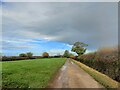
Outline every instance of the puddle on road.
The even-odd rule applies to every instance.
[[[63,71],[68,67],[66,65],[62,67],[61,70],[62,71]]]
[[[70,63],[73,64],[73,62]]]
[[[64,74],[65,76],[64,72],[65,73],[67,67],[66,63],[65,66],[64,64],[60,70],[60,75],[58,77],[59,82],[62,78]]]

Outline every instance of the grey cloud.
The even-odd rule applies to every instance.
[[[78,3],[72,2],[74,3],[10,3],[12,4],[10,9],[8,10],[14,12],[10,15],[12,16],[6,16],[8,15],[3,16],[6,21],[3,21],[3,24],[8,25],[3,31],[4,34],[5,32],[5,37],[8,37],[10,33],[10,35],[14,35],[14,32],[18,32],[18,36],[15,35],[15,38],[19,37],[28,38],[35,38],[50,37],[54,37],[52,40],[60,41],[65,43],[72,44],[77,41],[81,41],[90,44],[89,48],[97,48],[101,46],[108,46],[115,45],[117,44],[118,36],[118,22],[117,24],[118,16],[118,10],[117,3],[109,3],[111,2],[105,3],[106,2],[100,3],[94,3],[96,2],[91,3],[87,3],[77,2]],[[21,23],[22,23],[20,27],[16,28],[12,33],[12,26],[16,26],[15,25],[19,26],[20,24]],[[24,33],[24,31],[27,32],[33,32],[37,34],[29,35],[29,36]],[[12,19],[12,22],[9,24],[7,24],[9,20],[7,19]],[[3,9],[3,13],[7,13],[5,12],[7,8],[4,8],[6,9]],[[15,24],[10,24],[13,22],[18,22]],[[18,11],[20,11],[19,15],[18,16]],[[22,30],[22,34],[21,32],[20,30]],[[23,24],[22,22],[23,19]]]

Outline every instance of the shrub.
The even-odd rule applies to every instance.
[[[33,53],[29,52],[25,54],[27,55],[27,57],[31,59],[33,55]]]
[[[20,57],[27,57],[27,54],[23,53],[19,54]]]
[[[41,55],[45,58],[48,58],[49,57],[49,53],[45,52]]]
[[[32,58],[37,59],[39,59],[43,57],[41,56],[32,56]]]
[[[55,58],[59,58],[63,56],[60,55],[59,55],[52,56]]]
[[[113,89],[114,90],[115,89],[116,90],[118,88],[118,82],[117,82],[106,75],[105,75],[79,62],[74,60],[75,63],[78,64],[82,69],[85,70],[86,72],[89,73],[95,80],[98,81],[100,84],[102,84],[103,86],[105,86],[106,90],[109,90],[110,89],[110,90]],[[113,88],[114,88],[114,89]]]
[[[120,61],[118,59],[118,49],[116,48],[102,48],[98,50],[96,51],[98,52],[94,52],[82,55],[77,58],[77,60],[78,60],[83,63],[99,71],[100,72],[101,72],[107,75],[113,79],[119,81],[120,83]]]
[[[19,60],[23,60],[30,59],[28,57],[24,57],[14,56],[6,57],[8,56],[3,56],[2,59],[2,61],[12,61]]]

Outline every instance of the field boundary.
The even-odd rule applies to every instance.
[[[92,68],[91,68],[84,64],[78,61],[74,60],[71,60],[78,65],[85,71],[90,75],[97,81],[102,85],[107,88],[118,88],[120,84],[120,83],[112,79],[106,75],[99,72]]]
[[[67,58],[66,59],[63,65],[60,66],[55,72],[50,79],[47,86],[44,88],[50,88],[51,82],[57,77],[60,72],[60,70],[63,66],[64,65],[65,65]]]

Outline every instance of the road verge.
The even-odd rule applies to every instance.
[[[94,69],[91,68],[82,63],[75,60],[71,60],[78,65],[89,74],[97,81],[102,85],[106,87],[107,88],[118,88],[118,87],[120,84],[120,83],[119,83],[116,81],[112,79],[106,75],[99,72]]]

